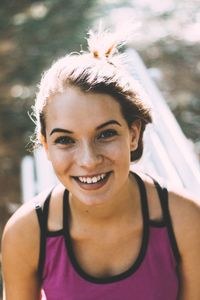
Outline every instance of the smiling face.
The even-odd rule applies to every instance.
[[[122,115],[119,104],[112,96],[103,94],[91,93],[84,93],[80,89],[73,87],[69,87],[61,94],[57,95],[50,99],[45,109],[46,137],[43,142],[46,152],[61,183],[71,192],[72,196],[87,205],[95,205],[106,201],[110,201],[123,194],[128,186],[129,178],[130,152],[136,149],[140,130],[140,124],[136,122],[129,128],[126,121]]]

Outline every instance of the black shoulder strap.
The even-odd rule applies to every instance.
[[[44,206],[42,210],[42,206],[41,208],[40,204],[36,203],[35,208],[36,213],[37,215],[38,221],[40,228],[40,250],[39,255],[38,270],[38,274],[41,280],[42,276],[43,268],[45,259],[46,241],[46,237],[47,227],[48,217],[49,205],[52,192],[52,189],[51,191],[48,195],[44,203]]]
[[[149,210],[148,206],[147,195],[145,185],[141,177],[137,174],[133,172],[130,172],[134,175],[139,187],[140,195],[141,200],[142,208],[143,217],[145,222],[149,222]]]
[[[35,206],[35,210],[37,215],[38,221],[40,228],[41,232],[42,231],[43,223],[43,212],[41,207],[40,204],[36,203]]]
[[[156,188],[159,198],[162,210],[164,222],[167,224],[171,224],[171,220],[169,211],[168,202],[168,191],[166,187],[160,185],[154,178],[150,176],[152,179]]]
[[[161,205],[163,215],[164,223],[165,223],[167,227],[168,233],[171,243],[172,249],[174,253],[174,255],[177,261],[180,259],[180,255],[178,247],[176,240],[175,234],[173,229],[172,220],[170,214],[168,196],[168,191],[166,187],[165,186],[161,186],[155,179],[151,177],[157,190],[159,197]]]
[[[63,229],[65,233],[68,232],[68,225],[69,209],[69,201],[68,196],[69,198],[69,194],[68,190],[65,189],[63,196]]]

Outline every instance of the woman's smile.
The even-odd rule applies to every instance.
[[[76,176],[72,177],[78,184],[82,189],[89,190],[96,190],[101,188],[107,183],[109,178],[111,174],[111,172],[106,172],[108,173],[103,173],[93,176]]]
[[[66,188],[80,201],[86,204],[99,203],[118,197],[127,186],[130,161],[130,153],[136,145],[135,141],[139,133],[136,127],[130,129],[121,112],[119,103],[111,95],[94,93],[90,92],[86,93],[77,88],[69,86],[63,93],[52,98],[47,107],[46,112],[46,134],[47,138],[44,144],[48,156],[59,179]]]

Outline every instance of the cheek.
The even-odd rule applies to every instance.
[[[72,155],[71,155],[65,151],[59,150],[61,151],[55,151],[55,153],[52,149],[52,151],[49,151],[49,159],[52,164],[54,170],[56,174],[62,173],[64,171],[68,170],[70,167],[72,163]]]
[[[122,162],[121,161],[125,162],[126,161],[130,161],[130,144],[129,140],[125,138],[122,138],[115,141],[113,143],[109,143],[103,146],[102,149],[103,152],[105,157],[109,157],[112,161]]]

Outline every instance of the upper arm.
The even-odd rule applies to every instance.
[[[19,212],[16,216],[13,216],[7,224],[4,231],[2,241],[2,264],[4,288],[4,299],[9,300],[33,300],[40,299],[40,285],[37,274],[37,266],[39,251],[39,230],[36,217],[33,212],[25,214]]]
[[[200,206],[191,197],[187,197],[176,196],[171,202],[171,210],[174,228],[174,229],[181,258],[179,267],[180,283],[180,300],[200,300]]]

